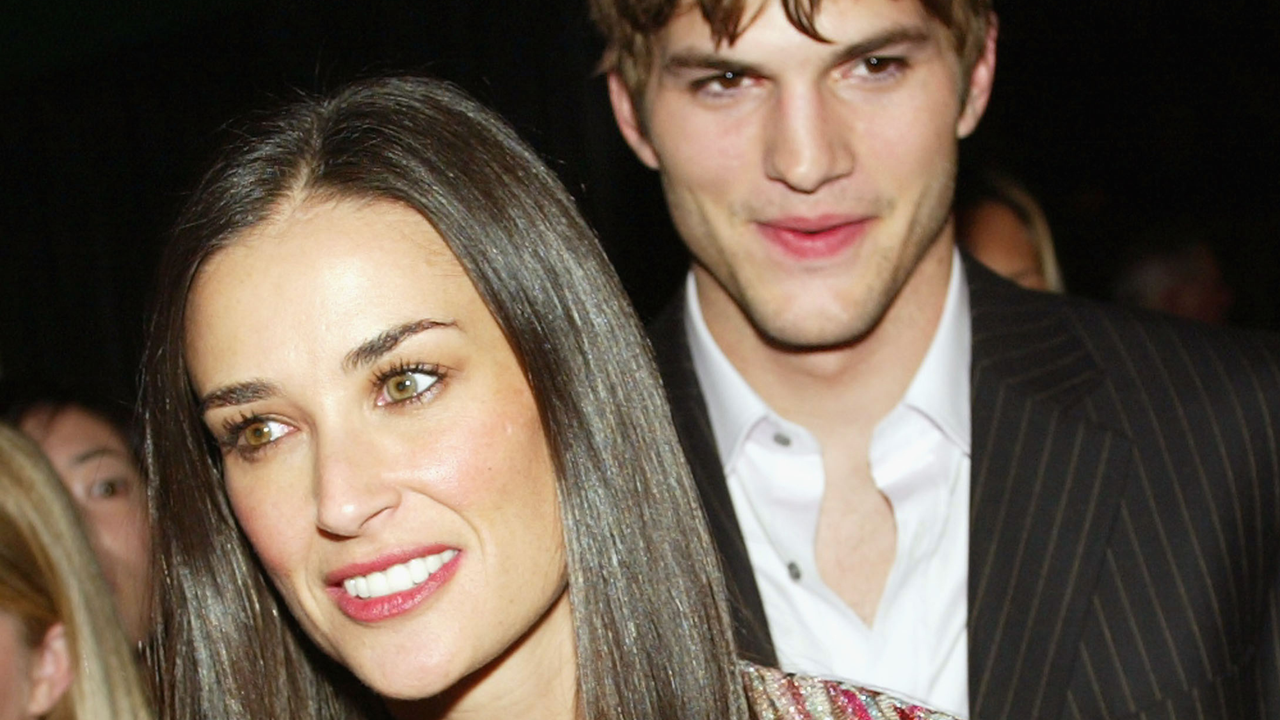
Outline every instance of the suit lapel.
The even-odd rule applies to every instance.
[[[1127,440],[1090,419],[1088,397],[1104,383],[1104,376],[1055,298],[1017,289],[967,259],[973,318],[971,520],[969,599],[970,706],[973,718],[1061,717],[1087,605],[1102,560],[1107,535],[1124,485],[1130,454]]]
[[[777,662],[763,607],[743,537],[732,504],[703,396],[695,374],[683,321],[684,297],[681,291],[651,325],[650,334],[677,430],[699,492],[712,536],[720,556],[731,603],[739,652],[744,658],[764,665],[775,666]]]
[[[970,706],[973,718],[1061,717],[1068,680],[1073,670],[1086,606],[1103,556],[1105,541],[1126,477],[1130,452],[1127,440],[1089,419],[1088,396],[1101,387],[1103,375],[1053,298],[1018,290],[966,258],[973,316],[971,523],[969,599]],[[679,294],[649,329],[680,437],[694,474],[728,581],[739,645],[745,657],[767,664],[776,663],[758,590],[725,482],[703,398],[692,366],[683,325],[683,299]]]

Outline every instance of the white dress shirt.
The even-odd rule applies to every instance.
[[[733,505],[740,524],[781,667],[785,670],[841,679],[890,691],[966,718],[967,714],[967,580],[969,536],[971,323],[966,282],[958,252],[953,257],[948,290],[940,323],[923,361],[899,404],[877,424],[870,446],[870,469],[877,486],[893,505],[898,549],[871,627],[823,582],[817,568],[814,545],[825,480],[821,449],[813,434],[773,412],[735,369],[711,337],[701,313],[692,272],[686,282],[686,325],[693,362],[707,405]]]

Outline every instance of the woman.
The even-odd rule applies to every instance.
[[[956,201],[956,232],[960,245],[991,270],[1025,288],[1056,293],[1065,293],[1065,285],[1057,258],[1051,230],[1044,212],[1035,197],[1011,177],[992,171],[965,174],[959,180]]]
[[[15,430],[0,424],[0,718],[55,718],[65,720],[149,718],[150,714],[135,664],[73,506],[39,450]]]
[[[51,387],[25,387],[20,398],[7,402],[6,418],[37,443],[69,492],[90,537],[91,545],[113,593],[130,642],[140,643],[150,632],[150,533],[145,489],[133,448],[129,420],[111,404],[80,392]]]
[[[424,80],[382,80],[353,85],[330,99],[300,102],[243,136],[197,188],[167,252],[147,354],[143,405],[163,589],[157,631],[164,717],[362,717],[384,707],[395,717],[773,718],[768,695],[798,687],[774,672],[742,668],[735,660],[721,580],[642,334],[600,249],[557,180],[500,120],[448,85]],[[851,707],[875,696],[846,691],[832,696]]]

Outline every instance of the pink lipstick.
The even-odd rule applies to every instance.
[[[384,555],[373,561],[352,564],[326,575],[327,590],[342,612],[357,622],[374,623],[393,618],[408,612],[422,603],[454,576],[462,559],[462,553],[458,549],[445,546],[434,546]]]

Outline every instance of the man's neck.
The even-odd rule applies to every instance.
[[[795,350],[780,348],[766,341],[741,311],[705,315],[711,336],[745,380],[776,413],[808,429],[824,444],[834,437],[847,437],[852,433],[868,439],[876,424],[902,399],[927,352],[941,319],[950,278],[953,248],[950,237],[942,237],[926,252],[877,325],[857,341],[831,349]]]

